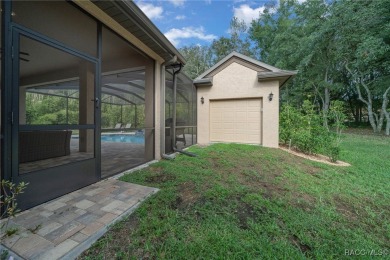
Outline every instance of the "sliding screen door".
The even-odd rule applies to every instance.
[[[14,47],[13,76],[13,84],[12,167],[12,177],[17,182],[25,181],[29,183],[25,191],[18,199],[18,204],[21,209],[26,209],[83,187],[97,181],[100,177],[97,161],[100,146],[95,119],[98,118],[99,101],[96,90],[97,82],[97,63],[95,59],[62,45],[51,39],[27,30],[14,29],[13,40]]]

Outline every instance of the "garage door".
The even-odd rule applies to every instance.
[[[210,141],[230,142],[261,144],[261,115],[262,99],[238,99],[236,100],[232,100],[210,101]]]

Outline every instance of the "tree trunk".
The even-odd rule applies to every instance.
[[[388,94],[390,91],[390,86],[385,92],[383,96],[382,108],[382,112],[383,114],[386,118],[386,135],[390,135],[390,114],[388,110],[387,112],[387,107],[389,103]]]
[[[363,98],[360,87],[359,82],[356,86],[359,98],[359,100],[360,100],[367,105],[368,116],[369,122],[372,127],[374,132],[377,133],[378,131],[378,119],[377,114],[373,112],[372,100],[371,93],[367,85],[360,79],[360,83],[364,88],[366,92],[367,98],[367,100]]]
[[[367,106],[368,113],[368,117],[369,121],[370,124],[373,129],[374,133],[377,133],[378,132],[378,128],[376,122],[376,118],[375,114],[372,109],[372,103],[369,103]]]
[[[325,84],[324,93],[324,97],[322,100],[323,104],[322,108],[323,114],[323,126],[327,129],[329,130],[328,121],[328,115],[330,103],[330,93],[328,85],[327,87],[328,81],[328,67],[325,72],[325,76],[324,80]]]
[[[351,98],[348,94],[348,102],[350,111],[354,118],[355,123],[358,123],[359,120],[358,119],[359,115],[357,107],[358,109],[358,107],[353,105],[353,103]]]
[[[388,137],[390,134],[390,114],[389,112],[385,112],[386,120],[387,120],[386,125],[386,132],[385,132]]]
[[[325,87],[324,94],[323,111],[323,126],[329,129],[328,122],[328,115],[330,103],[330,99],[329,88],[327,87]]]
[[[345,67],[349,73],[355,77],[357,81],[355,85],[358,95],[358,99],[364,103],[365,103],[367,107],[368,115],[369,122],[375,133],[378,132],[378,126],[377,128],[378,123],[378,119],[377,114],[373,112],[371,91],[368,86],[364,81],[361,76],[356,75],[348,66],[346,63]],[[364,99],[362,95],[360,87],[362,86],[364,88],[366,93],[367,99]]]

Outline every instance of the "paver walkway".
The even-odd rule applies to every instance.
[[[134,209],[138,207],[142,201],[152,194],[158,191],[158,189],[143,186],[120,181],[113,179],[104,180],[23,212],[19,214],[14,218],[10,220],[9,227],[18,227],[18,233],[9,237],[2,239],[1,244],[9,250],[22,258],[29,259],[74,259],[107,231],[107,227],[131,213]]]

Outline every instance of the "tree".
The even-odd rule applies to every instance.
[[[187,62],[183,69],[184,73],[192,79],[196,78],[198,76],[212,66],[211,55],[211,54],[210,50],[208,46],[202,46],[194,45],[192,46],[184,47],[179,50],[186,60]]]
[[[333,26],[330,20],[331,5],[325,1],[318,0],[316,1],[308,1],[300,5],[295,1],[281,1],[276,13],[268,12],[261,16],[257,21],[253,22],[250,31],[250,37],[256,42],[261,51],[261,56],[265,61],[285,69],[298,69],[301,74],[295,78],[294,85],[298,85],[299,93],[302,99],[306,97],[313,99],[314,103],[318,103],[323,115],[323,124],[327,129],[328,125],[328,115],[330,103],[332,96],[338,96],[342,85],[338,81],[339,77],[338,62],[335,58],[337,55],[336,49],[333,43],[337,28]]]
[[[218,39],[213,41],[210,47],[210,50],[212,54],[212,63],[214,64],[222,59],[232,52],[235,51],[250,57],[255,57],[254,52],[252,49],[251,43],[248,37],[246,37],[247,30],[247,26],[244,21],[240,21],[237,17],[233,17],[230,23],[230,27],[229,31],[230,33],[230,37],[221,37]]]
[[[249,30],[249,37],[254,41],[258,48],[260,57],[263,61],[284,69],[298,69],[299,73],[295,78],[288,93],[282,93],[282,97],[297,105],[302,104],[303,99],[308,98],[321,109],[324,127],[328,125],[328,117],[331,101],[336,100],[348,101],[352,112],[359,122],[363,104],[365,105],[370,123],[375,132],[380,132],[385,119],[389,125],[388,109],[390,90],[390,21],[390,0],[378,1],[365,0],[361,1],[342,0],[336,1],[314,0],[301,3],[291,0],[281,0],[279,5],[275,12],[266,9],[263,15],[253,22]]]
[[[357,2],[347,0],[334,3],[334,10],[333,19],[335,23],[341,25],[338,31],[336,42],[340,55],[340,62],[344,62],[344,67],[348,74],[351,83],[355,88],[358,95],[358,99],[365,104],[368,114],[369,121],[371,126],[375,132],[381,132],[385,117],[387,121],[386,128],[390,127],[388,117],[388,95],[390,87],[390,19],[390,0],[378,1],[361,1]]]

